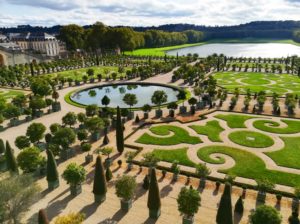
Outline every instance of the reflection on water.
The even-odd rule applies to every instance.
[[[71,96],[71,99],[74,101],[84,105],[96,104],[100,106],[103,106],[101,102],[102,98],[106,95],[110,98],[110,102],[109,107],[115,107],[119,106],[122,108],[129,108],[129,106],[124,103],[123,100],[124,95],[128,93],[135,94],[137,97],[138,103],[133,107],[141,107],[146,104],[152,105],[151,98],[153,94],[156,90],[161,90],[165,91],[168,97],[168,102],[166,103],[177,101],[178,90],[171,88],[162,86],[152,85],[129,85],[123,84],[121,85],[117,85],[101,87],[93,87],[95,88],[80,91]]]
[[[250,44],[252,43],[246,44],[210,44],[179,49],[172,50],[167,52],[167,54],[175,56],[178,51],[178,55],[186,55],[189,53],[193,54],[196,53],[201,57],[205,57],[214,53],[223,54],[227,56],[238,57],[252,57],[273,58],[277,58],[289,56],[294,55],[300,55],[300,47],[291,44],[275,43],[256,43]]]

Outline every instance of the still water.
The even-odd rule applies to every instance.
[[[87,105],[96,104],[101,107],[105,106],[101,102],[102,98],[106,95],[109,97],[110,101],[109,107],[115,108],[118,106],[121,108],[129,108],[129,106],[123,102],[124,95],[127,93],[135,94],[137,98],[138,103],[132,107],[141,107],[146,104],[153,106],[151,99],[152,96],[155,91],[160,90],[164,91],[167,95],[167,103],[177,101],[177,96],[179,91],[173,88],[165,86],[153,85],[142,85],[136,84],[138,85],[128,84],[118,84],[120,85],[100,86],[89,89],[82,90],[76,93],[71,96],[71,100],[83,105]]]
[[[193,54],[196,53],[201,57],[205,57],[214,53],[221,54],[232,57],[252,57],[273,58],[277,58],[289,56],[296,55],[300,56],[300,46],[296,46],[291,44],[275,43],[251,43],[231,44],[209,44],[198,46],[190,47],[168,51],[166,54],[176,56],[176,54],[180,55],[186,55],[189,53]]]

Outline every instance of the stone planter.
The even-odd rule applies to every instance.
[[[53,112],[56,112],[61,110],[61,106],[60,102],[55,102],[52,104],[52,108]]]
[[[194,222],[194,216],[189,216],[191,217],[184,215],[182,221],[183,224],[193,224]]]
[[[132,162],[128,162],[127,169],[129,172],[131,170],[133,166]]]
[[[75,85],[78,86],[80,86],[80,81],[75,81]]]
[[[4,131],[4,128],[1,124],[0,127],[0,132]]]
[[[124,201],[126,200],[121,200],[121,210],[126,211],[124,212],[128,212],[132,206],[132,200]]]
[[[6,161],[4,157],[4,155],[0,157],[0,171],[3,172],[7,170],[7,165]]]
[[[18,119],[14,118],[10,120],[10,126],[13,126],[11,127],[19,125],[20,121]]]
[[[160,216],[161,212],[160,209],[155,210],[149,209],[149,217],[155,219],[156,219]]]
[[[60,158],[65,161],[66,160],[72,157],[73,153],[71,149],[70,148],[68,149],[62,150],[60,153]]]
[[[42,151],[43,151],[47,148],[47,144],[43,142],[38,142],[34,144],[34,145]]]
[[[106,199],[106,195],[98,195],[94,194],[94,199],[95,203],[99,203],[99,204],[103,203]]]
[[[145,112],[144,113],[144,119],[148,119],[149,117],[149,113]]]
[[[49,190],[53,190],[58,187],[59,187],[59,180],[55,180],[57,181],[48,181],[48,188]]]
[[[36,113],[35,114],[37,118],[38,116],[38,118],[43,116],[44,112],[42,111],[36,111]]]
[[[60,91],[61,90],[63,89],[63,85],[59,85],[58,87]]]
[[[264,192],[259,191],[257,197],[257,201],[262,202],[260,203],[265,203],[266,195],[266,193]]]
[[[110,167],[112,163],[112,159],[110,158],[106,158],[105,161],[104,166],[105,164],[105,168],[106,168]]]
[[[94,141],[98,141],[100,138],[100,133],[98,132],[94,132],[91,136],[91,140]]]
[[[52,109],[48,109],[47,111],[47,115],[48,114],[52,113]]]
[[[298,212],[299,206],[299,199],[297,198],[293,198],[292,203],[292,211],[297,210]]]
[[[180,114],[184,114],[188,111],[187,110],[186,106],[180,106],[179,111],[180,109]]]
[[[134,117],[134,112],[132,111],[130,111],[127,116],[128,121],[129,120],[132,120]]]
[[[27,117],[26,115],[25,121],[28,122],[32,120],[32,116],[28,115]]]
[[[194,115],[196,110],[195,106],[191,106],[190,108],[190,112],[193,116]]]
[[[178,179],[178,173],[174,173],[173,176],[172,180],[175,181],[179,180]]]
[[[85,125],[84,124],[80,124],[79,127],[79,129],[84,129],[85,127]]]
[[[72,196],[76,196],[80,194],[82,191],[82,185],[80,184],[76,184],[78,185],[70,185],[70,191]]]
[[[175,114],[175,111],[172,109],[170,109],[169,112],[169,116],[173,118],[174,118]]]
[[[157,109],[159,110],[155,110],[155,114],[156,118],[161,118],[163,114],[163,113],[161,109]]]
[[[90,80],[90,83],[94,83],[95,81],[94,77],[93,79],[92,77]]]
[[[85,163],[87,164],[93,161],[93,155],[91,154],[89,154],[85,156]]]

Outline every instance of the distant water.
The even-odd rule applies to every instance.
[[[193,54],[196,53],[201,57],[205,57],[214,53],[221,54],[232,57],[252,57],[273,58],[277,58],[289,56],[296,55],[300,56],[300,47],[291,44],[277,43],[243,43],[239,44],[224,43],[220,44],[209,44],[198,46],[189,47],[185,48],[172,50],[167,52],[168,55],[172,55],[174,56],[178,53],[179,56],[186,55],[189,53]]]

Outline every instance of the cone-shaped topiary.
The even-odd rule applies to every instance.
[[[232,208],[231,195],[231,186],[228,182],[227,184],[226,182],[224,191],[220,201],[219,208],[218,208],[216,220],[217,224],[233,224]]]
[[[300,222],[299,218],[298,217],[299,214],[297,210],[294,210],[292,213],[292,214],[289,218],[288,220],[289,224],[299,224]]]
[[[0,154],[5,153],[5,147],[4,143],[2,139],[0,139]]]
[[[53,154],[51,150],[48,149],[46,152],[47,152],[47,175],[46,180],[47,178],[48,183],[52,183],[56,182],[56,185],[52,187],[54,188],[57,187],[59,183],[59,175],[57,169],[57,165]],[[50,188],[52,188],[51,186]]]
[[[240,196],[235,205],[235,207],[234,211],[239,214],[242,215],[244,210],[243,199],[242,201],[242,196]]]
[[[160,194],[157,180],[156,175],[155,168],[152,168],[151,173],[149,191],[148,196],[148,200],[147,205],[149,209],[149,212],[150,218],[158,218],[160,214],[161,203],[160,198]]]
[[[49,221],[47,217],[46,213],[44,209],[40,209],[38,213],[38,224],[49,224]]]
[[[93,192],[95,196],[95,200],[99,202],[103,202],[105,200],[105,196],[107,191],[106,180],[104,172],[104,169],[101,158],[99,155],[96,160],[96,164],[95,171],[93,188]],[[96,198],[97,196],[101,197],[97,199]]]
[[[140,119],[138,115],[136,115],[135,122],[135,123],[139,123],[140,121]]]
[[[109,139],[107,135],[107,133],[105,133],[103,141],[103,145],[107,145],[109,143]]]
[[[123,124],[122,124],[120,108],[118,106],[117,108],[117,112],[116,129],[116,137],[117,149],[119,153],[122,153],[124,150],[124,141]]]
[[[110,169],[110,168],[109,166],[106,170],[105,177],[106,177],[106,181],[109,182],[112,178],[113,177],[112,173]]]
[[[5,155],[7,163],[7,167],[9,171],[16,173],[18,173],[19,172],[18,167],[15,156],[14,155],[13,149],[10,146],[9,142],[7,140],[6,142],[6,146]]]
[[[149,188],[150,182],[149,177],[150,176],[146,175],[143,180],[143,185],[142,185],[145,190],[148,190]]]

